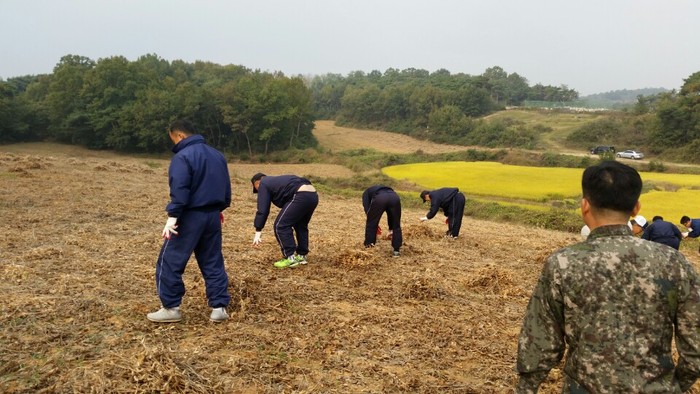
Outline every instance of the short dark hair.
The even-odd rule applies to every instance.
[[[187,135],[191,135],[196,133],[196,129],[194,123],[187,119],[179,119],[172,122],[169,127],[168,131],[171,133],[175,131],[181,131]]]
[[[424,190],[420,193],[420,197],[424,203],[425,201],[426,203],[426,196],[428,196],[430,192],[431,191],[425,190]]]
[[[663,217],[661,216],[656,215],[658,216],[654,216],[652,220],[652,222],[659,220],[663,220]]]
[[[684,215],[680,220],[680,224],[684,224],[692,219],[689,218],[689,217]]]
[[[631,214],[639,199],[642,188],[642,181],[638,172],[633,168],[613,160],[608,161],[604,161],[597,165],[591,166],[585,169],[582,178],[582,189],[583,195],[593,207],[621,212],[627,214]]]

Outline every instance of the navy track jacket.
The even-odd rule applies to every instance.
[[[459,188],[442,188],[440,189],[434,190],[429,193],[430,199],[431,207],[429,211],[426,216],[428,219],[432,219],[438,212],[440,208],[442,208],[445,216],[449,216],[451,212],[451,208],[452,198],[459,192]]]
[[[280,208],[292,200],[299,187],[312,184],[309,180],[293,175],[282,175],[280,176],[264,176],[261,180],[258,188],[257,209],[254,224],[256,231],[261,231],[264,227],[268,217],[271,203]]]
[[[385,191],[389,191],[393,192],[393,189],[386,186],[380,185],[376,185],[366,189],[362,196],[363,207],[366,214],[368,213],[372,201],[375,196],[380,192]]]
[[[184,210],[198,209],[205,210],[217,210],[222,211],[231,205],[231,186],[227,163],[222,153],[207,145],[203,137],[197,134],[188,137],[176,144],[172,149],[175,154],[171,161],[169,169],[170,203],[165,207],[169,217],[180,217]]]

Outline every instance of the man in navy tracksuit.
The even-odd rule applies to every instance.
[[[689,231],[685,233],[682,233],[683,237],[695,238],[700,237],[700,219],[691,219],[687,216],[682,216],[680,223],[686,227]],[[700,249],[698,251],[700,254]]]
[[[387,214],[389,233],[391,237],[394,257],[400,256],[400,248],[403,242],[400,222],[401,220],[401,205],[400,198],[394,190],[386,186],[380,185],[375,185],[365,190],[362,196],[363,207],[367,217],[366,222],[364,245],[367,248],[375,245],[380,219],[385,211]]]
[[[683,238],[681,233],[677,226],[669,222],[663,220],[663,217],[659,216],[655,216],[652,222],[644,231],[642,238],[648,240],[667,245],[677,250],[679,249],[681,239]]]
[[[170,203],[166,207],[168,218],[162,233],[164,240],[156,266],[156,287],[162,306],[159,311],[147,314],[149,320],[157,322],[176,322],[181,320],[179,307],[186,290],[181,276],[193,251],[204,279],[208,303],[212,310],[210,317],[212,321],[219,322],[228,319],[226,308],[231,300],[228,291],[228,277],[225,270],[222,249],[222,236],[223,210],[230,206],[231,198],[231,188],[227,162],[222,154],[206,144],[203,137],[195,133],[194,127],[189,121],[182,120],[172,123],[169,129],[169,136],[175,145],[172,150],[175,154],[169,168]]]
[[[445,235],[452,238],[457,238],[460,232],[466,199],[464,195],[460,192],[458,188],[442,188],[431,191],[424,190],[420,195],[424,203],[429,200],[432,206],[425,217],[420,218],[421,221],[426,221],[433,218],[441,208],[447,218],[448,229]]]
[[[255,234],[252,246],[258,246],[261,242],[261,232],[264,227],[270,212],[271,203],[281,209],[274,222],[274,233],[283,255],[283,259],[274,263],[275,268],[295,267],[300,264],[307,264],[306,256],[309,251],[309,238],[308,225],[317,206],[319,200],[315,189],[309,180],[294,175],[268,176],[262,173],[257,173],[250,179],[253,186],[253,193],[257,193],[257,210],[254,220]],[[293,234],[296,233],[296,242]]]

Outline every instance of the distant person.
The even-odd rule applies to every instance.
[[[629,223],[631,225],[632,231],[634,235],[638,235],[644,232],[644,231],[647,227],[647,220],[641,215],[637,215],[631,219]]]
[[[309,180],[293,175],[267,176],[262,173],[257,173],[252,178],[253,193],[257,193],[257,211],[254,219],[255,233],[252,246],[257,246],[262,242],[261,233],[269,216],[271,204],[281,208],[274,222],[274,233],[281,250],[283,258],[272,265],[277,268],[287,268],[307,264],[307,255],[309,251],[309,234],[308,225],[318,204],[319,200],[316,190]]]
[[[212,309],[210,320],[220,322],[229,318],[226,309],[230,301],[228,290],[228,277],[225,269],[222,251],[222,234],[223,210],[230,206],[231,198],[231,186],[227,163],[223,154],[206,144],[204,138],[195,132],[195,128],[189,121],[181,120],[172,123],[169,128],[169,137],[175,145],[171,150],[175,153],[169,167],[170,202],[166,207],[168,218],[162,233],[164,241],[156,265],[156,287],[162,306],[160,310],[147,315],[148,319],[155,322],[177,322],[181,320],[180,304],[185,293],[185,288],[182,276],[193,251],[204,280],[208,304]]]
[[[393,250],[392,255],[397,258],[400,254],[400,249],[403,243],[401,224],[401,203],[399,195],[392,189],[383,185],[376,185],[368,188],[363,192],[362,199],[363,207],[366,214],[366,220],[364,244],[365,247],[371,247],[375,245],[378,233],[379,223],[384,212],[386,212],[389,232],[388,236],[391,237],[392,246]]]
[[[448,229],[445,236],[452,238],[457,238],[460,232],[466,199],[464,195],[460,192],[458,188],[442,188],[431,191],[425,190],[421,192],[420,196],[424,203],[429,201],[431,205],[429,212],[425,216],[420,218],[420,221],[426,221],[432,219],[441,208],[444,214],[447,218]]]
[[[688,237],[689,238],[695,238],[700,237],[700,219],[691,219],[687,216],[682,216],[680,223],[688,229],[688,231],[683,233],[682,234],[684,238]],[[697,252],[700,253],[700,248]]]
[[[644,231],[642,238],[648,240],[664,244],[673,248],[679,250],[680,243],[683,237],[677,226],[669,222],[663,220],[663,217],[659,216],[654,216],[651,223]]]
[[[681,253],[671,248],[633,236],[627,224],[630,216],[635,216],[640,209],[639,198],[643,182],[635,169],[615,161],[605,161],[585,169],[582,179],[581,213],[591,232],[586,241],[556,251],[546,259],[542,272],[528,304],[519,338],[516,370],[519,375],[516,393],[535,393],[550,371],[565,357],[566,362],[562,370],[565,393],[679,393],[689,390],[700,374],[700,281],[696,271]],[[676,347],[678,363],[674,363],[673,341]]]

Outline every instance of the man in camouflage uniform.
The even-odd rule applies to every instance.
[[[681,253],[671,248],[633,236],[627,224],[628,219],[639,211],[642,182],[637,170],[614,161],[608,161],[585,169],[582,180],[583,196],[581,201],[582,217],[592,231],[585,241],[557,251],[548,257],[528,305],[519,339],[516,371],[519,375],[517,393],[534,393],[553,367],[557,366],[567,349],[563,392],[580,393],[678,393],[689,389],[700,374],[700,291],[697,273]],[[675,366],[672,357],[672,342],[674,332],[679,358]]]

